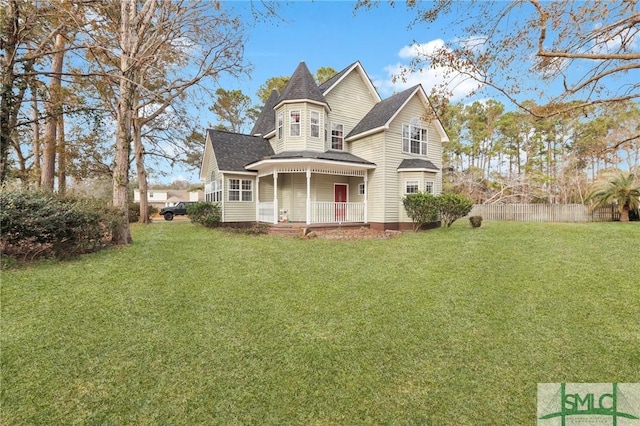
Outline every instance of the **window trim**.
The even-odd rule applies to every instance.
[[[419,180],[405,180],[404,183],[404,193],[405,195],[412,194],[420,192],[420,188],[419,184],[420,184]],[[415,191],[411,191],[411,192],[408,191],[410,183],[413,188],[415,185]]]
[[[310,112],[309,110],[309,126],[310,124],[309,132],[310,130],[309,136],[313,138],[319,139],[320,137],[320,112],[315,110],[311,110]],[[317,120],[315,124],[314,123],[314,114],[317,118]],[[314,137],[314,126],[316,129],[316,134]]]
[[[331,123],[331,149],[334,150],[344,151],[344,125],[341,123]],[[334,142],[334,138],[339,139],[340,144],[339,148],[335,147]],[[334,127],[338,127],[336,126],[340,126],[340,137],[333,133],[338,131],[339,130]]]
[[[229,178],[227,181],[227,201],[232,202],[253,202],[253,180],[249,179]],[[232,180],[234,184],[237,181],[237,188],[232,188]],[[244,185],[248,183],[249,189],[245,189]],[[245,197],[248,193],[248,199],[245,199]],[[232,200],[232,193],[234,197]],[[237,196],[237,199],[234,198]]]
[[[434,193],[435,187],[435,183],[434,181],[429,179],[425,179],[424,182],[424,187],[423,191],[433,195]],[[428,187],[430,187],[430,190],[428,190]]]
[[[277,135],[278,140],[282,140],[284,134],[283,130],[284,122],[284,116],[283,112],[279,112],[277,115],[276,121]]]
[[[302,119],[301,110],[290,110],[289,113],[289,136],[292,137],[299,137],[301,136],[301,132],[302,126],[301,127]],[[298,121],[296,122],[293,121],[293,117],[296,112],[298,117]],[[296,127],[297,125],[297,134],[294,134],[293,130],[295,125]]]
[[[366,195],[366,191],[365,184],[363,183],[359,183],[358,186],[358,195],[362,196]]]
[[[423,156],[428,156],[428,151],[429,129],[420,125],[418,119],[414,118],[411,119],[409,124],[402,124],[402,152],[405,153]],[[414,142],[418,143],[418,152],[414,152],[412,146]],[[419,138],[413,136],[417,134]]]

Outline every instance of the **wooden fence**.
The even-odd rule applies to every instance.
[[[615,206],[604,206],[590,211],[587,206],[580,204],[476,204],[468,216],[480,215],[485,220],[532,222],[604,222],[618,220],[620,215]]]

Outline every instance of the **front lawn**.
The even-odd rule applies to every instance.
[[[184,223],[160,223],[133,227],[134,244],[61,263],[45,263],[19,270],[2,272],[1,360],[2,424],[189,424],[293,424],[342,425],[346,424],[521,425],[535,423],[537,383],[549,382],[640,382],[640,297],[638,248],[640,228],[637,224],[533,224],[486,222],[477,230],[460,220],[451,227],[384,240],[302,240],[283,237],[237,235]]]

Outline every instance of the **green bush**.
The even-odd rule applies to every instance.
[[[482,216],[470,216],[469,219],[471,226],[474,228],[480,227],[482,222]]]
[[[110,239],[112,232],[120,225],[121,219],[118,211],[92,199],[65,197],[49,192],[7,191],[3,189],[0,193],[0,246],[3,256],[9,256],[21,261],[47,257],[64,258],[96,250],[106,245]]]
[[[452,193],[443,193],[437,196],[437,202],[441,220],[443,224],[449,227],[458,219],[467,215],[471,210],[474,204],[472,200],[461,194]]]
[[[413,231],[420,229],[424,224],[438,220],[438,205],[437,198],[428,192],[419,192],[417,193],[407,194],[403,199],[403,204],[408,216],[413,220]]]
[[[471,210],[473,206],[473,201],[462,195],[453,193],[445,193],[435,196],[427,192],[420,192],[406,195],[403,199],[403,204],[408,216],[412,219],[414,231],[420,229],[425,223],[437,221],[439,217],[443,224],[449,227],[458,219],[468,214]]]
[[[138,222],[140,217],[140,203],[133,202],[135,203],[129,203],[128,208],[128,215],[130,223]],[[147,218],[151,221],[151,216],[156,213],[158,213],[158,209],[152,205],[148,205],[147,210]]]
[[[222,218],[220,203],[202,202],[198,202],[187,206],[187,213],[192,223],[198,223],[206,227],[212,228],[217,227],[220,225]]]

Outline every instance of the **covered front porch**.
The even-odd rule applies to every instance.
[[[258,171],[256,179],[256,217],[258,222],[273,224],[293,223],[310,225],[315,224],[364,224],[368,222],[367,213],[367,193],[368,171],[376,166],[370,163],[362,164],[339,161],[330,161],[314,158],[288,158],[264,160],[249,167]]]

